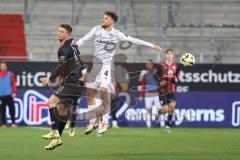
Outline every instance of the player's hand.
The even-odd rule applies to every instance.
[[[47,77],[43,78],[41,78],[41,80],[44,86],[47,86],[49,82],[49,78]]]
[[[161,52],[164,50],[158,45],[154,45],[153,48],[154,49]]]
[[[80,47],[75,43],[71,45],[73,46],[72,47],[76,48]]]

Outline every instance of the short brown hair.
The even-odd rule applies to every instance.
[[[151,59],[147,59],[146,63],[153,63],[153,60]]]
[[[170,48],[166,50],[165,53],[172,52],[173,53],[174,52],[173,49]]]
[[[67,32],[72,33],[72,27],[68,24],[62,24],[59,26],[65,29],[66,29]]]
[[[118,18],[117,14],[115,12],[111,11],[106,11],[105,10],[104,15],[108,15],[109,16],[116,22],[117,22]]]

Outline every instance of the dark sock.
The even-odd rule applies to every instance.
[[[62,133],[65,127],[67,121],[67,117],[69,116],[59,116],[60,119],[58,129],[60,135],[62,135]]]
[[[58,108],[56,107],[52,108],[49,108],[49,110],[52,126],[52,130],[58,130],[59,120],[59,115]]]
[[[77,114],[72,114],[71,116],[71,120],[70,123],[71,121],[70,127],[73,128],[75,127],[77,116]]]
[[[166,125],[169,126],[171,126],[171,123],[173,115],[172,114],[168,114]]]

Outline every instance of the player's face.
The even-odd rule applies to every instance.
[[[0,67],[2,71],[6,71],[7,69],[7,65],[5,63],[1,63],[1,66]]]
[[[153,63],[149,62],[146,62],[146,66],[147,70],[152,70],[153,68]]]
[[[62,41],[66,40],[69,36],[69,34],[65,28],[59,27],[57,33],[57,40]]]
[[[114,24],[114,20],[109,16],[108,15],[104,15],[102,21],[102,26],[104,27],[108,27],[113,25]]]
[[[170,51],[166,53],[165,56],[167,61],[173,61],[174,55],[172,51]]]

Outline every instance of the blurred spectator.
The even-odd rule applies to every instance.
[[[154,76],[156,74],[156,70],[153,63],[153,60],[150,59],[146,61],[145,65],[147,70],[143,70],[139,79],[141,82],[141,86],[140,90],[141,96],[140,94],[139,100],[141,101],[144,99],[147,112],[146,117],[146,126],[149,128],[151,128],[152,110],[153,105],[154,105],[158,108],[160,108],[161,107],[159,99],[158,88],[158,84]]]
[[[0,65],[1,70],[0,73],[0,104],[1,114],[2,126],[3,128],[7,127],[6,112],[6,106],[10,107],[9,108],[10,113],[12,122],[12,127],[16,129],[17,125],[15,122],[15,110],[14,101],[13,99],[16,95],[16,84],[15,77],[13,73],[7,70],[7,64],[3,62]]]

